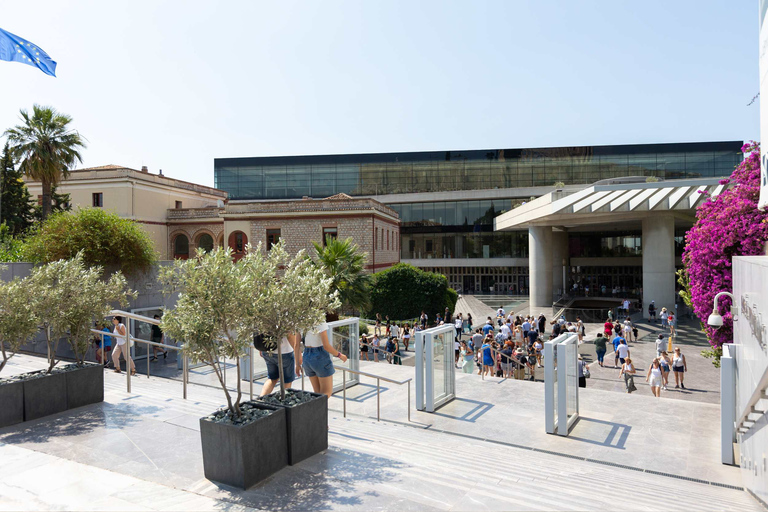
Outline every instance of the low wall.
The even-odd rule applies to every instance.
[[[138,292],[137,297],[129,302],[127,310],[142,308],[161,307],[169,308],[174,306],[178,295],[165,296],[162,291],[157,278],[158,272],[160,268],[173,264],[173,261],[161,261],[151,267],[148,271],[127,277],[129,287]],[[9,281],[15,278],[23,278],[29,275],[33,267],[32,263],[3,263],[4,268],[0,273],[0,280]],[[36,338],[22,346],[21,351],[41,355],[47,355],[47,345],[42,331]],[[66,340],[62,339],[57,347],[56,356],[65,359],[74,359],[74,354]],[[119,305],[115,303],[113,307],[118,310]]]

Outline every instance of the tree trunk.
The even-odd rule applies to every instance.
[[[281,341],[278,344],[278,365],[280,385],[280,393],[281,401],[285,401],[285,385],[283,367]]]
[[[51,212],[51,207],[52,197],[51,192],[52,186],[50,182],[46,180],[42,180],[42,220],[45,221]]]

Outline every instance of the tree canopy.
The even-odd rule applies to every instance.
[[[418,317],[423,309],[433,319],[437,313],[443,314],[447,306],[452,314],[457,296],[455,292],[450,293],[447,278],[443,275],[425,271],[408,264],[400,263],[373,275],[370,294],[372,306],[369,314],[371,318],[377,313],[388,315],[392,318],[403,320]]]
[[[35,263],[46,263],[64,259],[70,259],[82,251],[85,264],[90,266],[119,267],[122,272],[128,274],[148,268],[156,259],[156,255],[153,242],[149,236],[136,222],[121,218],[116,214],[97,208],[85,208],[72,213],[55,213],[33,230],[22,249],[25,260]]]

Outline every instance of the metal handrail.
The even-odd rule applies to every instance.
[[[759,400],[768,399],[768,369],[766,369],[760,381],[752,394],[739,418],[736,422],[736,429],[739,433],[743,434],[749,431],[752,427],[756,425],[756,421],[750,420],[749,417],[752,414],[757,414],[761,415],[765,414],[768,410],[760,410],[755,408],[755,406]],[[746,425],[747,423],[751,423],[751,425]]]
[[[349,372],[358,375],[377,379],[377,421],[380,421],[380,381],[388,382],[399,385],[407,384],[407,413],[408,421],[411,422],[411,409],[410,392],[412,379],[410,378],[400,381],[365,372],[354,370],[341,366],[334,365],[334,369],[342,371],[343,389],[343,416],[346,417],[346,372]]]

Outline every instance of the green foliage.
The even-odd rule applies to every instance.
[[[26,230],[33,222],[33,210],[31,202],[31,196],[23,180],[23,174],[15,169],[13,159],[7,141],[0,162],[0,221],[7,226],[11,235],[17,236]]]
[[[23,255],[26,261],[37,263],[46,263],[63,259],[70,259],[82,251],[84,262],[90,266],[119,266],[123,273],[129,274],[149,267],[156,259],[153,243],[148,234],[135,222],[98,208],[86,208],[72,214],[61,212],[52,215],[32,232],[23,247]]]
[[[22,123],[13,128],[6,130],[4,134],[11,145],[11,151],[15,159],[20,162],[20,171],[34,180],[41,182],[43,200],[42,219],[46,219],[51,211],[51,188],[67,176],[69,170],[78,162],[83,162],[79,151],[85,147],[85,139],[69,126],[73,119],[69,116],[58,112],[52,107],[34,105],[32,114],[23,108],[20,112]]]
[[[21,238],[15,237],[11,234],[9,227],[3,222],[0,226],[0,262],[18,262],[23,261],[23,252],[22,254],[23,241]]]
[[[61,194],[57,193],[57,187],[52,185],[51,189],[50,214],[62,212],[68,212],[72,210],[70,194]],[[35,222],[39,223],[43,221],[43,206],[35,204],[32,209],[33,211],[33,217]]]
[[[368,335],[369,333],[369,325],[363,322],[359,324],[359,335]]]
[[[701,354],[703,357],[712,359],[712,365],[719,369],[721,364],[720,360],[722,356],[722,346],[703,350],[702,349]]]
[[[35,335],[38,330],[38,320],[31,306],[33,289],[21,280],[16,279],[7,283],[0,281],[0,351],[2,355],[2,361],[0,361],[0,372],[10,358],[14,356],[19,349],[24,343]]]
[[[372,306],[368,316],[373,319],[377,313],[388,315],[392,318],[400,319],[417,318],[423,309],[428,315],[430,319],[434,319],[437,313],[443,314],[446,306],[452,313],[455,303],[449,291],[447,278],[443,275],[424,271],[408,264],[399,263],[381,272],[374,274],[371,286],[371,300]]]
[[[122,307],[126,306],[129,298],[136,295],[129,290],[124,276],[119,272],[112,275],[108,281],[102,279],[103,268],[96,266],[88,266],[81,251],[71,259],[52,262],[33,269],[30,276],[21,283],[31,289],[30,304],[45,332],[49,349],[49,373],[58,362],[55,357],[59,339],[66,336],[71,346],[78,364],[83,364],[91,337],[90,329],[96,319],[102,319],[110,312],[112,303],[117,303]]]
[[[652,183],[659,182],[660,180],[658,177],[654,176],[648,176],[646,179],[646,183]]]
[[[447,290],[447,295],[446,308],[447,306],[452,315],[453,314],[456,304],[458,300],[458,292],[452,288],[449,287]]]
[[[558,181],[553,184],[554,189],[555,188],[560,189],[564,187],[565,187],[565,183],[561,181]]]
[[[339,298],[344,309],[349,310],[365,311],[371,307],[369,288],[372,276],[364,271],[368,255],[355,244],[351,238],[341,240],[328,236],[325,247],[313,241],[314,249],[311,260],[314,266],[320,269],[326,276],[331,278],[331,289],[339,292]]]

